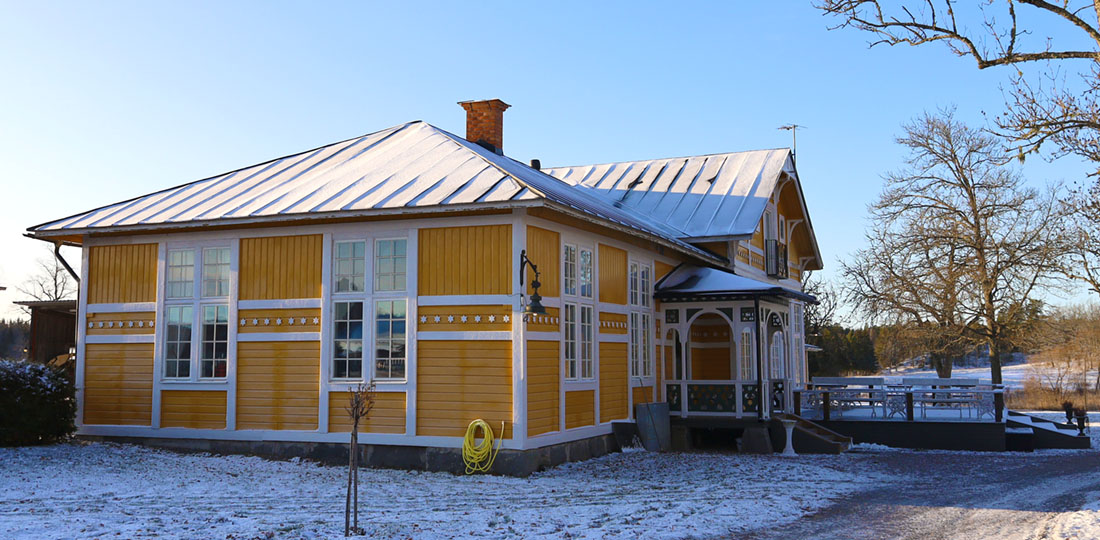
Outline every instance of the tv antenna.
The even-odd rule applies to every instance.
[[[796,154],[797,131],[799,128],[806,129],[806,126],[795,124],[791,124],[783,125],[776,129],[780,130],[791,131],[792,135],[792,154]]]

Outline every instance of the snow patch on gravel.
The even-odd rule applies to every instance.
[[[464,477],[441,473],[367,469],[361,470],[361,524],[371,538],[683,538],[724,535],[791,521],[826,506],[836,498],[884,480],[883,475],[859,466],[856,456],[803,456],[792,458],[730,454],[678,453],[661,454],[633,451],[562,466],[525,479],[485,476]],[[76,538],[342,538],[345,469],[301,461],[271,461],[256,457],[173,453],[128,445],[75,443],[41,447],[0,449],[0,537],[14,539]]]

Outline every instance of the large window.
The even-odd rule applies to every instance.
[[[770,365],[771,363],[771,377],[774,379],[784,378],[786,370],[785,367],[786,360],[784,335],[782,331],[777,331],[772,334]]]
[[[231,249],[225,245],[187,248],[170,248],[166,253],[165,274],[164,326],[161,346],[163,362],[162,376],[166,379],[185,381],[209,379],[223,379],[227,376],[229,349],[229,300],[231,281]],[[196,275],[200,279],[196,288]]]
[[[632,261],[629,266],[628,283],[628,297],[630,305],[629,326],[629,343],[628,350],[631,377],[647,378],[653,375],[652,359],[652,329],[653,323],[651,301],[651,289],[652,273],[651,266]]]
[[[334,241],[332,276],[333,280],[331,378],[340,381],[387,380],[402,380],[406,379],[407,345],[407,238],[366,238]]]
[[[589,247],[566,243],[562,247],[562,296],[564,302],[562,306],[562,346],[563,370],[566,380],[594,380],[594,307],[593,250]]]

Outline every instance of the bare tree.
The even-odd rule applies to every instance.
[[[1009,87],[1005,93],[1006,111],[995,119],[998,127],[1011,142],[1018,156],[1039,152],[1043,146],[1052,147],[1051,158],[1073,153],[1100,164],[1100,103],[1097,99],[1100,88],[1100,3],[1095,0],[984,0],[972,2],[949,0],[912,0],[888,3],[880,0],[820,0],[816,7],[842,20],[836,27],[850,27],[874,34],[871,46],[882,44],[919,46],[931,43],[942,43],[958,56],[974,58],[979,69],[1009,66],[1011,70]],[[1055,35],[1035,36],[1016,13],[1019,5],[1026,20],[1052,20],[1058,23]],[[1022,65],[1045,61],[1045,70],[1029,81]],[[1080,87],[1068,84],[1063,67],[1079,68]]]
[[[815,297],[819,301],[815,304],[806,304],[804,311],[804,326],[807,336],[816,336],[820,334],[821,328],[833,324],[836,318],[839,307],[840,296],[833,285],[810,273],[805,280],[803,288],[804,292]]]
[[[942,354],[969,342],[988,346],[993,383],[1001,383],[1000,354],[1014,334],[1013,329],[1024,319],[1018,311],[1028,309],[1034,292],[1055,280],[1055,262],[1061,254],[1055,238],[1059,230],[1054,191],[1042,194],[1023,185],[1023,179],[1010,166],[1010,158],[994,136],[956,121],[951,110],[935,115],[927,114],[905,127],[906,134],[897,141],[911,150],[906,169],[886,176],[886,188],[870,209],[872,222],[867,248],[858,252],[854,261],[843,266],[849,295],[866,314],[923,329],[934,339],[927,342],[932,354]]]
[[[36,260],[36,271],[22,283],[16,290],[33,300],[42,301],[52,301],[74,299],[78,291],[77,285],[63,265],[56,258],[50,246],[44,246],[47,254]]]
[[[360,424],[368,418],[375,402],[375,386],[373,381],[367,385],[359,384],[349,392],[348,404],[345,410],[351,420],[351,424],[349,451],[349,472],[345,508],[345,536],[350,536],[352,532],[358,535],[363,534],[358,525],[358,476],[359,460],[358,433]]]
[[[1075,189],[1065,202],[1067,221],[1063,237],[1066,255],[1062,270],[1067,277],[1085,285],[1090,292],[1100,295],[1100,183],[1089,189]]]

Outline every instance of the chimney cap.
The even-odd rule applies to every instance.
[[[512,106],[497,98],[491,98],[493,99],[477,100],[471,100],[456,102],[467,110],[471,106],[477,104],[485,104],[492,108],[500,108],[502,111]]]

